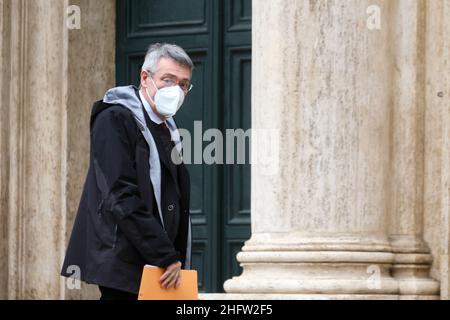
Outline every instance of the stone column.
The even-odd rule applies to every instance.
[[[8,284],[8,277],[7,273],[8,267],[8,259],[4,259],[8,253],[8,247],[7,243],[8,239],[7,229],[4,224],[7,220],[7,207],[8,201],[7,174],[6,170],[8,167],[7,157],[3,156],[4,150],[7,150],[7,137],[4,131],[7,126],[7,119],[3,113],[4,108],[0,107],[0,111],[2,115],[0,118],[0,181],[0,221],[2,225],[0,228],[0,258],[0,271],[0,288],[7,288]],[[0,34],[2,35],[0,38],[0,62],[5,61],[5,42],[8,42],[10,35],[5,32],[5,20],[8,9],[3,1],[0,1]],[[2,100],[5,96],[5,82],[3,79],[3,75],[5,72],[5,67],[4,63],[0,63],[0,96]],[[0,290],[0,299],[5,300],[7,297],[7,290],[5,289]],[[3,105],[0,101],[0,106]]]
[[[448,107],[448,98],[450,95],[450,76],[448,72],[444,77],[447,90],[444,94],[447,98],[447,103],[441,102],[444,126],[442,131],[443,137],[443,151],[442,164],[443,174],[441,177],[441,181],[440,196],[442,204],[441,209],[441,215],[442,227],[437,227],[438,230],[442,230],[442,234],[440,238],[440,257],[441,259],[439,267],[441,284],[441,298],[443,299],[450,300],[450,113]],[[450,70],[450,46],[447,41],[447,51],[446,70]],[[450,37],[450,24],[447,18],[446,33]],[[450,14],[450,5],[447,1],[446,13]]]
[[[426,4],[426,97],[425,124],[425,151],[424,158],[425,164],[424,169],[425,173],[424,194],[424,237],[431,250],[433,260],[431,275],[440,281],[441,287],[441,299],[450,299],[450,285],[449,276],[450,264],[449,253],[450,225],[449,221],[450,199],[449,183],[450,179],[450,159],[449,155],[450,149],[449,141],[450,137],[450,111],[449,107],[450,77],[450,30],[450,22],[448,18],[450,14],[450,2],[445,0],[426,1]]]
[[[445,0],[427,1],[427,9],[426,70],[426,82],[427,92],[426,96],[425,139],[425,170],[426,174],[425,187],[425,237],[430,246],[433,256],[433,262],[432,275],[441,281],[441,299],[450,299],[450,109],[449,105],[450,89],[450,18],[450,2]]]
[[[393,237],[391,222],[397,222],[404,217],[409,227],[404,230],[408,249],[422,243],[420,236],[420,190],[423,177],[413,171],[422,169],[423,164],[420,159],[422,134],[419,122],[423,112],[423,72],[420,58],[422,54],[420,9],[423,1],[290,1],[277,0],[273,1],[253,1],[253,52],[252,125],[254,129],[275,128],[280,132],[279,172],[269,176],[256,164],[252,166],[252,236],[237,256],[244,270],[242,275],[227,281],[224,286],[229,298],[396,298],[411,291],[402,291],[407,285],[398,282],[397,275],[416,279],[412,273],[391,272],[392,268],[414,257],[397,255],[399,249],[393,250],[391,244]],[[415,297],[438,298],[438,284],[427,278],[425,270],[420,276],[427,285],[419,288],[414,293]],[[398,213],[394,189],[402,187],[409,193],[401,196],[399,201],[413,201]],[[426,268],[430,261],[424,244],[416,256]],[[396,39],[391,34],[406,33],[406,39],[395,46]],[[413,17],[413,30],[405,31],[411,26],[405,17],[409,14]],[[411,81],[413,85],[412,97],[402,90],[407,90]],[[412,164],[406,153],[415,151]],[[414,184],[410,187],[402,179],[411,174],[407,181]],[[406,131],[393,127],[398,121]],[[403,119],[400,112],[405,109],[409,111]],[[404,60],[398,58],[411,49]],[[377,10],[381,23],[377,25]]]
[[[392,71],[393,81],[393,100],[391,118],[392,132],[391,151],[390,204],[389,209],[390,239],[394,255],[393,275],[399,282],[399,293],[403,299],[413,298],[417,295],[435,295],[439,290],[438,282],[428,279],[432,258],[429,247],[423,239],[424,217],[424,134],[426,64],[425,56],[426,52],[426,1],[395,0],[391,5],[392,37],[390,42],[392,46],[395,67]]]
[[[445,66],[446,66],[447,73],[444,75],[442,71],[446,91],[443,91],[442,100],[441,104],[443,126],[442,129],[442,149],[443,153],[442,160],[442,174],[440,178],[440,188],[439,193],[441,201],[440,220],[443,224],[436,226],[436,230],[441,233],[439,238],[440,242],[439,255],[440,258],[439,271],[441,286],[441,299],[450,300],[450,113],[448,103],[450,92],[450,43],[447,42]],[[446,20],[446,30],[447,40],[450,35],[450,24],[448,18]],[[446,12],[450,15],[450,3],[446,2]],[[444,97],[447,97],[445,103]]]
[[[66,133],[66,124],[64,120],[66,115],[67,73],[67,30],[65,26],[65,1],[52,0],[48,1],[17,1],[2,1],[3,12],[2,23],[3,27],[2,82],[2,132],[5,136],[2,144],[3,178],[2,184],[5,188],[7,205],[1,209],[6,216],[3,226],[7,228],[7,298],[13,299],[36,298],[59,298],[60,282],[56,275],[60,266],[60,258],[64,248],[65,202],[63,192],[65,177],[65,154],[61,152],[64,148]]]
[[[0,297],[12,299],[57,299],[69,297],[95,297],[86,290],[68,291],[65,280],[59,276],[68,238],[72,225],[75,208],[78,203],[89,157],[89,113],[93,101],[100,99],[107,88],[114,84],[114,39],[115,35],[114,10],[114,0],[95,1],[91,0],[71,1],[71,5],[76,4],[81,7],[81,30],[68,30],[66,21],[69,0],[0,0],[0,69],[0,146],[1,150],[0,169],[1,188],[0,195],[1,242],[0,247],[1,274],[0,279]]]

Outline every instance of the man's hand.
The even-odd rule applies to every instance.
[[[161,287],[168,289],[172,287],[178,288],[181,283],[181,266],[182,266],[181,262],[178,261],[174,263],[167,267],[165,273],[161,276],[160,281]]]

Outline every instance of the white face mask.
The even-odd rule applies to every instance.
[[[166,87],[158,89],[152,78],[150,78],[157,91],[154,98],[154,102],[156,106],[156,109],[159,114],[167,119],[168,118],[173,117],[180,108],[184,101],[185,97],[184,91],[178,86]],[[148,88],[145,88],[147,94],[151,100],[151,96],[148,91]]]

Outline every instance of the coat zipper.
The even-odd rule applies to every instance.
[[[102,213],[102,209],[104,202],[105,199],[102,199],[98,207],[98,208],[97,212],[101,219]]]
[[[112,249],[115,249],[117,238],[117,232],[118,228],[117,224],[115,224],[114,233],[114,237]]]

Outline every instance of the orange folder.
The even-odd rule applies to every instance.
[[[168,289],[161,288],[159,280],[166,270],[164,269],[148,265],[146,265],[143,270],[138,300],[198,300],[197,270],[181,270],[181,285],[176,289],[172,287]]]

